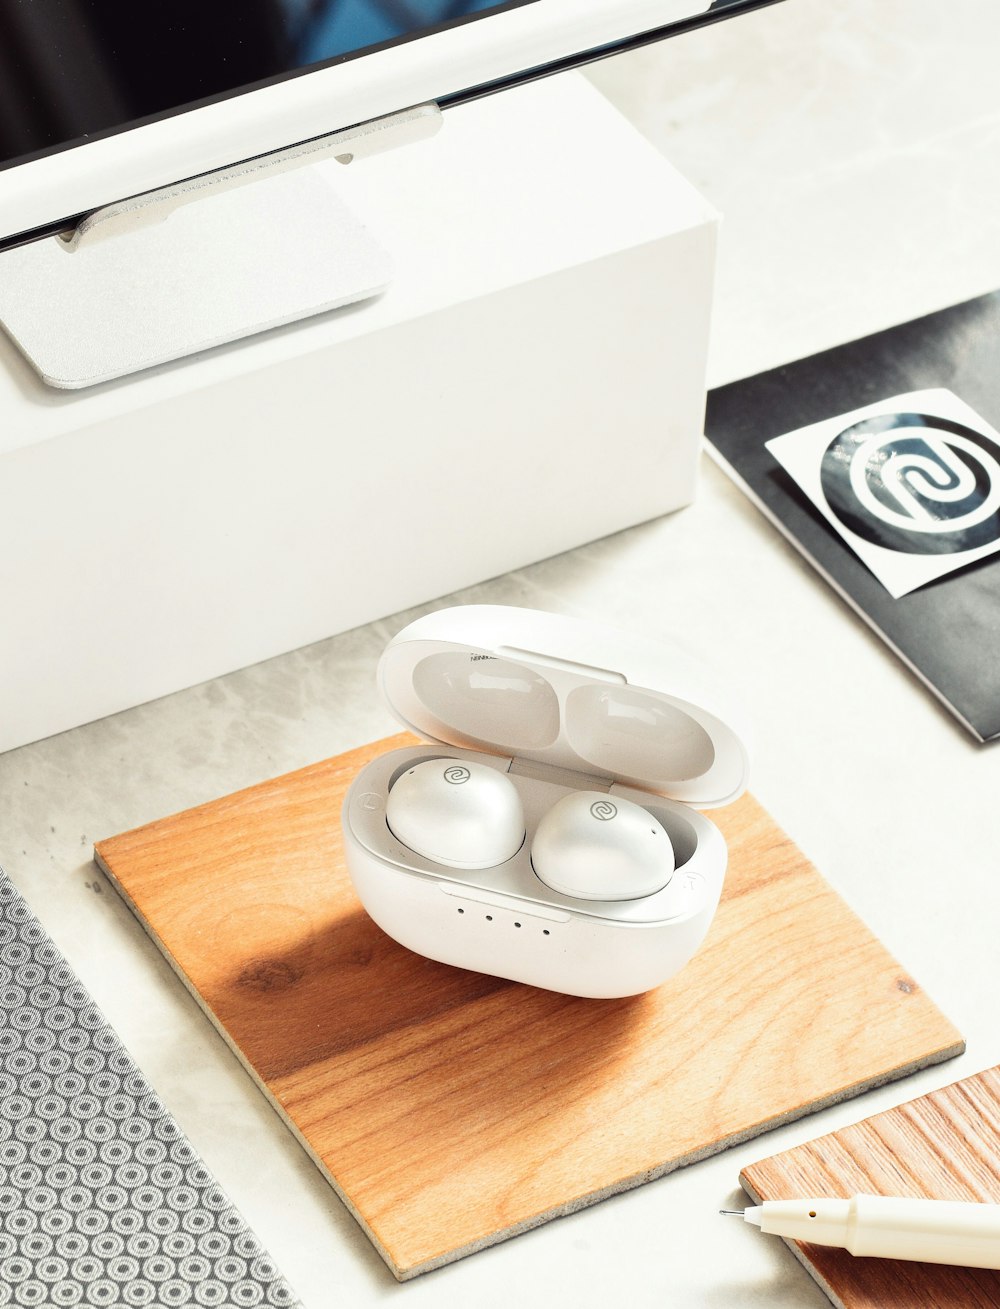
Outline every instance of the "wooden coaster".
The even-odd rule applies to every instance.
[[[1000,1068],[993,1068],[754,1165],[741,1173],[740,1182],[755,1200],[819,1196],[845,1196],[864,1193],[1000,1203]],[[842,1309],[910,1309],[917,1305],[943,1309],[996,1309],[1000,1304],[1000,1272],[850,1256],[846,1251],[790,1242],[791,1247],[833,1302]]]
[[[385,936],[361,910],[343,866],[339,815],[345,790],[359,769],[380,752],[415,742],[404,735],[366,747],[99,843],[95,856],[212,1019],[354,1213],[398,1278],[408,1278],[707,1155],[785,1121],[962,1051],[960,1035],[749,796],[713,816],[729,842],[730,866],[722,903],[705,945],[682,973],[652,993],[622,1000],[576,999],[434,963],[407,951]]]

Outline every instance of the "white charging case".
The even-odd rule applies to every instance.
[[[348,870],[362,904],[377,924],[397,942],[433,960],[578,996],[613,998],[645,992],[675,974],[693,956],[708,930],[721,893],[728,853],[721,832],[697,809],[725,805],[744,792],[749,767],[745,737],[731,708],[706,681],[702,666],[672,648],[597,625],[533,610],[496,606],[466,606],[437,611],[407,626],[386,648],[378,669],[379,688],[397,719],[432,744],[388,752],[362,769],[345,798],[342,819]],[[575,899],[545,886],[533,871],[530,853],[536,824],[558,799],[574,790],[600,791],[639,803],[665,827],[674,847],[677,868],[665,887],[639,900],[603,901]],[[397,777],[416,762],[443,757],[473,760],[506,773],[521,793],[527,833],[519,852],[502,865],[475,870],[447,868],[406,848],[391,832],[386,821],[387,796]]]

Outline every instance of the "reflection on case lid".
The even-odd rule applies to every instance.
[[[430,740],[517,757],[606,778],[690,804],[711,808],[733,800],[747,787],[748,757],[744,731],[737,725],[737,715],[706,678],[703,667],[669,646],[584,621],[521,608],[498,606],[466,606],[438,611],[407,626],[388,646],[379,665],[380,690],[394,714],[405,725]]]

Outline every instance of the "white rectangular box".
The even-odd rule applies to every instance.
[[[338,188],[391,251],[398,272],[387,293],[375,300],[82,393],[44,388],[5,336],[0,336],[0,480],[3,496],[0,620],[0,751],[289,650],[653,517],[691,501],[700,439],[717,220],[709,206],[581,77],[572,75],[450,110],[436,139],[337,170]]]

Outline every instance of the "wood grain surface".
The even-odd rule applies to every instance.
[[[740,1181],[755,1200],[814,1196],[846,1196],[863,1193],[1000,1203],[1000,1069],[993,1068],[749,1167],[741,1175]],[[992,1309],[1000,1307],[1000,1272],[850,1256],[846,1251],[788,1242],[835,1304],[851,1309]]]
[[[681,975],[647,995],[613,1001],[568,997],[430,962],[393,943],[363,912],[344,869],[340,829],[341,798],[356,772],[379,752],[414,742],[400,735],[99,843],[95,856],[212,1019],[347,1203],[399,1279],[405,1279],[752,1136],[774,1125],[961,1051],[959,1034],[749,795],[713,816],[729,842],[730,866],[722,903],[705,945]]]

